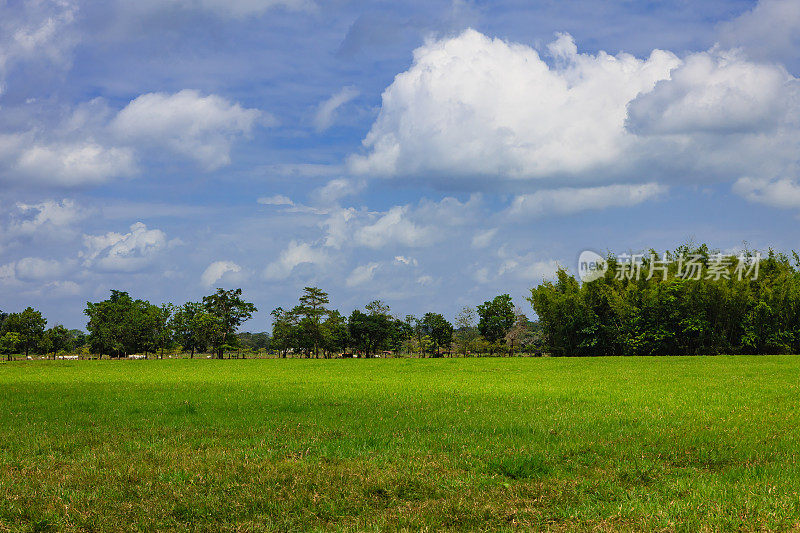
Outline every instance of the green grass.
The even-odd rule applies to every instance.
[[[210,360],[17,362],[0,366],[0,531],[115,530],[296,531],[319,530],[503,530],[526,529],[577,530],[800,530],[800,357],[740,357],[672,358],[357,360]]]

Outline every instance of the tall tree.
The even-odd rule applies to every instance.
[[[62,325],[57,325],[45,331],[40,344],[40,351],[44,354],[52,353],[54,360],[58,351],[68,351],[74,349],[74,342],[72,334],[67,328]]]
[[[11,313],[5,320],[3,325],[4,331],[18,333],[26,358],[29,354],[30,349],[35,348],[44,333],[47,321],[40,312],[30,307],[19,313]]]
[[[490,343],[492,352],[496,343],[503,340],[508,332],[514,324],[516,317],[513,304],[510,295],[503,294],[496,297],[491,301],[487,301],[477,307],[477,312],[480,318],[478,328],[481,335]]]
[[[216,326],[216,319],[206,309],[203,304],[196,302],[186,302],[176,310],[172,318],[172,327],[176,340],[183,349],[190,351],[190,359],[194,356],[195,352],[205,350],[209,343]]]
[[[278,351],[282,358],[286,358],[288,351],[294,347],[299,318],[290,311],[286,311],[282,307],[278,307],[271,312],[273,324],[272,333],[272,347]]]
[[[303,330],[303,337],[305,341],[310,343],[316,358],[319,352],[319,347],[323,340],[321,325],[324,316],[328,315],[330,311],[324,307],[329,303],[329,297],[327,293],[316,287],[305,287],[303,293],[299,299],[300,303],[294,310],[296,314],[302,317],[302,321],[301,326]]]
[[[255,305],[242,299],[242,289],[226,290],[219,287],[215,293],[203,298],[203,303],[207,311],[217,319],[217,325],[211,340],[215,350],[217,358],[221,359],[227,346],[232,342],[236,342],[235,334],[239,325],[250,319],[257,310]]]
[[[423,334],[429,337],[433,343],[433,348],[437,357],[440,355],[439,349],[444,347],[449,354],[453,335],[453,326],[445,319],[443,315],[436,313],[426,313],[421,321],[421,327]]]

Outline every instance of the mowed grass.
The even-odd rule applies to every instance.
[[[695,358],[279,360],[210,360],[27,362],[0,364],[0,530],[200,530],[204,531],[413,530],[774,530],[800,529],[800,356],[742,357]]]

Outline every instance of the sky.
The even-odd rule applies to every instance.
[[[332,306],[346,313],[382,298],[397,316],[438,311],[450,319],[465,305],[473,306],[506,292],[526,314],[534,314],[524,297],[561,265],[575,272],[581,251],[627,253],[703,242],[720,251],[800,249],[800,3],[795,0],[651,0],[501,1],[191,0],[0,0],[0,310],[17,311],[29,305],[41,310],[52,324],[85,328],[85,302],[105,299],[113,288],[154,303],[196,301],[218,287],[242,289],[259,310],[244,330],[269,331],[269,311],[293,305],[305,285],[328,290]]]

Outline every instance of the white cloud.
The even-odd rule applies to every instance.
[[[359,91],[355,87],[349,86],[343,88],[319,105],[317,112],[314,119],[314,124],[317,132],[323,132],[332,126],[336,118],[337,110],[344,105],[351,101],[359,95]]]
[[[783,116],[800,93],[798,83],[781,67],[773,65],[760,65],[744,60],[740,54],[725,51],[716,53],[699,53],[689,56],[680,68],[673,71],[670,79],[657,83],[653,91],[641,95],[631,102],[629,109],[628,127],[637,133],[656,134],[729,133],[767,131],[776,127]]]
[[[320,224],[326,231],[325,245],[337,249],[347,244],[375,249],[398,246],[415,248],[429,246],[446,238],[452,229],[466,225],[473,221],[481,203],[481,195],[472,195],[465,203],[451,197],[446,197],[438,202],[424,199],[415,205],[410,204],[394,206],[385,211],[373,212],[351,208],[338,208],[329,210],[327,219]]]
[[[16,262],[15,269],[16,278],[25,281],[33,281],[52,280],[61,276],[63,272],[63,268],[60,262],[53,260],[49,260],[33,257],[26,257]]]
[[[579,188],[566,188],[538,191],[532,194],[520,195],[515,198],[509,209],[509,213],[514,216],[520,216],[539,217],[549,215],[566,215],[588,210],[599,210],[614,207],[626,207],[636,205],[665,193],[667,188],[656,183],[649,183],[636,185],[613,185],[597,187]]]
[[[15,166],[19,174],[43,183],[64,186],[90,185],[103,183],[115,177],[132,175],[136,170],[133,153],[130,148],[108,148],[92,142],[73,144],[38,144],[24,150],[20,153]]]
[[[547,180],[548,186],[571,187],[629,182],[642,179],[699,182],[727,181],[750,175],[783,175],[796,178],[800,164],[800,81],[780,66],[752,62],[740,53],[716,49],[688,55],[683,61],[671,52],[655,50],[644,60],[625,54],[580,54],[570,36],[562,34],[547,48],[553,62],[548,63],[531,47],[489,38],[471,29],[455,37],[429,42],[415,51],[413,64],[384,91],[380,113],[363,142],[367,153],[348,158],[352,172],[371,176],[414,177],[446,183],[466,179],[472,186],[494,190],[497,179],[505,182]]]
[[[370,262],[370,263],[356,267],[346,279],[346,287],[353,287],[361,285],[372,280],[376,271],[380,267],[380,263],[374,262]]]
[[[41,236],[52,236],[61,238],[72,233],[74,225],[87,216],[86,211],[78,207],[72,199],[64,199],[60,201],[48,200],[35,204],[16,203],[16,213],[15,213],[6,233],[10,236],[15,237],[36,235]]]
[[[287,248],[279,255],[278,259],[267,266],[264,271],[264,277],[269,280],[279,280],[286,279],[297,266],[305,264],[318,265],[323,265],[328,262],[328,257],[324,251],[313,248],[310,244],[298,242],[293,240],[289,244]]]
[[[231,261],[217,261],[210,264],[205,270],[201,276],[201,284],[206,287],[210,287],[225,276],[228,273],[237,273],[241,272],[241,267],[237,264]]]
[[[764,204],[770,206],[780,208],[800,208],[800,184],[797,180],[783,179],[772,180],[764,178],[754,178],[747,177],[738,179],[733,187],[733,191],[750,201]]]
[[[364,181],[359,181],[348,179],[340,178],[331,180],[325,185],[312,192],[311,197],[318,204],[333,204],[346,197],[359,193],[364,189],[366,185]]]
[[[433,227],[420,226],[408,218],[409,206],[394,206],[372,223],[363,226],[355,232],[355,240],[358,244],[372,248],[378,248],[389,245],[396,245],[412,247],[426,246],[434,242],[437,238]]]
[[[84,235],[84,242],[86,250],[79,255],[84,259],[84,266],[93,266],[103,271],[116,272],[132,272],[140,270],[151,264],[156,255],[168,245],[165,233],[157,229],[148,230],[145,224],[138,222],[130,226],[130,232],[123,234],[112,232],[101,235]]]
[[[258,198],[257,202],[264,205],[283,206],[281,205],[293,206],[294,202],[287,196],[278,194],[273,196],[268,197],[264,197]]]
[[[644,61],[627,54],[612,56],[600,51],[596,56],[576,53],[571,37],[562,34],[549,50],[558,56],[557,66],[551,68],[531,47],[489,38],[473,30],[467,30],[457,37],[429,42],[415,51],[413,66],[399,75],[384,92],[381,113],[364,141],[369,154],[350,158],[351,167],[354,172],[393,176],[432,173],[445,177],[486,176],[520,179],[550,177],[554,174],[587,172],[613,163],[626,149],[628,141],[624,133],[627,103],[641,93],[651,90],[658,80],[665,79],[680,62],[672,53],[656,50]]]
[[[174,94],[152,93],[141,95],[131,102],[114,118],[111,127],[123,139],[127,141],[157,147],[165,146],[177,153],[195,160],[206,170],[215,170],[230,163],[230,151],[232,143],[239,137],[249,135],[255,124],[264,115],[258,110],[245,108],[216,95],[202,96],[198,91],[186,89]]]

